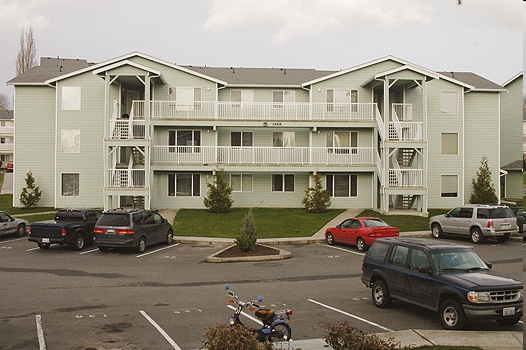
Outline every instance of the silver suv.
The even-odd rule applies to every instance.
[[[451,234],[468,235],[473,243],[480,243],[486,238],[497,238],[499,242],[504,242],[508,240],[511,234],[518,234],[517,220],[512,210],[508,207],[504,205],[493,205],[469,204],[451,209],[448,213],[431,217],[429,223],[433,237],[440,238],[446,233]]]

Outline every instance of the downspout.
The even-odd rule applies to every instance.
[[[55,129],[54,156],[54,179],[55,177],[54,186],[54,208],[57,208],[57,150],[58,152],[57,146],[57,142],[58,132],[57,128],[58,122],[58,83],[59,85],[58,81],[55,87],[55,124],[54,129]]]

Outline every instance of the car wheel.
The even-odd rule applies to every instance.
[[[392,300],[389,294],[389,291],[386,284],[383,280],[377,280],[373,283],[372,290],[372,299],[374,303],[377,307],[384,308],[388,307],[391,303]]]
[[[431,227],[432,235],[433,237],[438,239],[443,237],[443,233],[440,224],[436,223],[433,223]]]
[[[510,234],[506,234],[502,236],[499,236],[498,238],[498,242],[505,242],[509,240],[510,236]]]
[[[498,319],[497,321],[500,326],[509,327],[510,327],[514,325],[520,321],[520,317],[511,317],[513,318],[508,318]]]
[[[83,234],[80,232],[76,234],[74,242],[73,248],[78,251],[82,250],[84,248],[85,242]]]
[[[472,242],[478,244],[478,243],[482,243],[484,239],[484,237],[480,229],[476,227],[474,229],[473,227],[470,233],[470,237]]]
[[[357,240],[357,247],[358,251],[363,252],[367,250],[368,248],[367,244],[366,243],[363,238],[359,237]]]
[[[137,252],[142,253],[144,253],[146,249],[146,240],[144,236],[140,238],[137,247]]]
[[[41,249],[49,249],[50,245],[49,243],[38,243],[38,247]]]
[[[457,301],[452,299],[448,299],[443,302],[440,306],[439,311],[440,319],[443,326],[446,330],[458,330],[463,328],[465,321],[465,316],[462,309],[461,304]]]
[[[21,237],[25,235],[26,231],[26,225],[24,224],[19,224],[16,231],[16,235],[17,237]]]
[[[103,252],[107,252],[109,249],[108,247],[104,246],[98,246],[99,251]]]
[[[329,245],[333,245],[335,243],[332,233],[328,232],[326,236],[326,240]]]
[[[166,237],[165,243],[168,245],[172,244],[173,240],[173,234],[172,230],[169,230]]]

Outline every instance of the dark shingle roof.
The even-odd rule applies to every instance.
[[[72,59],[58,58],[42,57],[39,66],[35,66],[22,74],[8,81],[7,84],[42,84],[46,81],[53,78],[69,73],[88,67],[92,64],[83,59]]]
[[[488,80],[474,73],[470,72],[437,72],[446,76],[465,83],[474,86],[476,90],[499,90],[506,91],[502,86]]]
[[[267,68],[219,67],[185,66],[181,66],[187,69],[224,81],[231,85],[264,86],[299,86],[303,83],[312,80],[334,73],[336,71],[321,71],[313,69],[281,68]]]
[[[14,114],[13,110],[0,110],[0,120],[12,120],[14,118]]]
[[[508,171],[522,171],[523,161],[521,160],[517,160],[509,164],[502,166],[502,169]]]

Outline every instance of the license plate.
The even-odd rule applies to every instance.
[[[503,308],[503,316],[511,316],[515,315],[515,307],[505,307],[507,308]]]
[[[42,238],[42,243],[50,243],[50,242],[49,238]]]
[[[112,229],[108,229],[107,232],[107,234],[115,234],[115,230]]]

